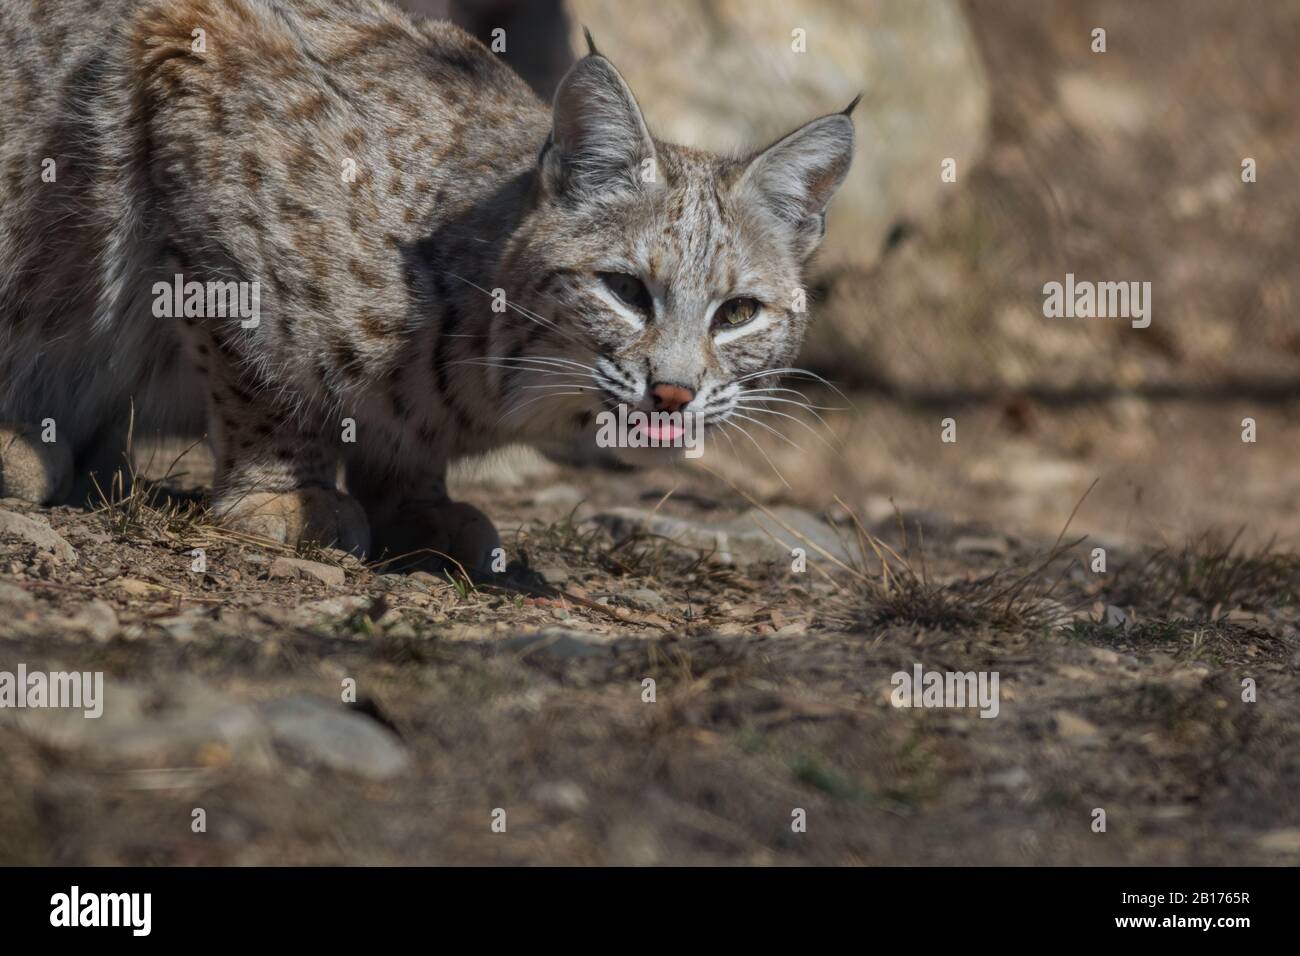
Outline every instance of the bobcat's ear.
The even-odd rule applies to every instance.
[[[855,136],[850,114],[857,102],[856,98],[845,111],[818,118],[782,138],[749,160],[735,187],[747,200],[762,204],[792,230],[795,249],[800,258],[808,258],[824,236],[826,207],[847,174],[853,157]]]
[[[557,195],[594,196],[610,191],[633,190],[654,184],[658,179],[653,142],[633,94],[611,62],[593,49],[591,53],[572,67],[559,86],[554,100],[552,133],[542,157],[543,180],[548,190]]]

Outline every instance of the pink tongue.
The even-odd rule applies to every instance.
[[[648,435],[652,440],[662,442],[675,440],[679,437],[684,434],[684,430],[681,426],[670,423],[662,426],[653,422],[647,424],[644,429]]]

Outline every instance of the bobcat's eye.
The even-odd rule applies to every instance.
[[[714,312],[713,325],[718,328],[737,327],[745,324],[754,318],[761,308],[761,303],[752,298],[740,297],[726,301]]]
[[[646,314],[651,314],[653,307],[653,300],[644,283],[636,277],[628,274],[609,272],[599,272],[598,276],[609,290],[624,303]]]

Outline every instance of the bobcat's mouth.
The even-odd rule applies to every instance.
[[[659,423],[652,420],[643,425],[637,426],[638,430],[653,442],[661,443],[675,441],[683,437],[686,433],[686,428],[681,425],[670,422]]]

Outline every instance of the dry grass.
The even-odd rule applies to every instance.
[[[115,471],[106,490],[96,479],[94,483],[99,501],[87,514],[102,516],[111,532],[124,540],[184,545],[185,549],[243,546],[271,553],[297,557],[356,571],[362,567],[362,562],[353,555],[321,544],[309,543],[294,546],[269,538],[240,531],[223,525],[204,501],[196,496],[176,492],[167,485],[171,470],[160,480],[146,479],[132,469]]]
[[[1063,624],[1072,611],[1052,597],[1069,564],[1051,578],[1048,573],[1080,541],[1062,542],[1065,530],[1042,558],[1024,567],[999,569],[984,575],[939,581],[930,575],[923,542],[918,535],[915,555],[903,516],[897,515],[903,540],[901,552],[869,532],[850,510],[855,535],[854,559],[851,566],[852,586],[840,592],[825,616],[826,623],[852,631],[900,624],[946,631],[980,628],[1009,631],[1041,631]]]
[[[1162,547],[1151,552],[1131,573],[1119,572],[1107,596],[1111,604],[1137,608],[1154,615],[1180,613],[1211,620],[1235,608],[1257,609],[1295,606],[1300,596],[1300,555],[1278,550],[1273,541],[1252,550],[1240,547],[1240,531],[1230,537],[1211,531],[1189,540],[1179,548]]]
[[[941,580],[930,576],[919,525],[915,558],[903,514],[894,508],[903,543],[901,552],[866,529],[855,510],[837,496],[835,500],[849,517],[853,531],[849,560],[839,558],[782,520],[774,512],[725,477],[705,468],[802,545],[829,561],[842,574],[837,576],[815,565],[817,571],[837,586],[835,595],[819,613],[823,624],[830,628],[857,632],[901,623],[946,632],[980,627],[1009,631],[1040,631],[1064,624],[1072,615],[1072,609],[1054,600],[1052,596],[1070,564],[1060,568],[1054,581],[1047,577],[1049,570],[1084,539],[1064,543],[1066,532],[1094,483],[1075,505],[1054,544],[1040,560],[1022,568],[1000,569],[985,575]]]

